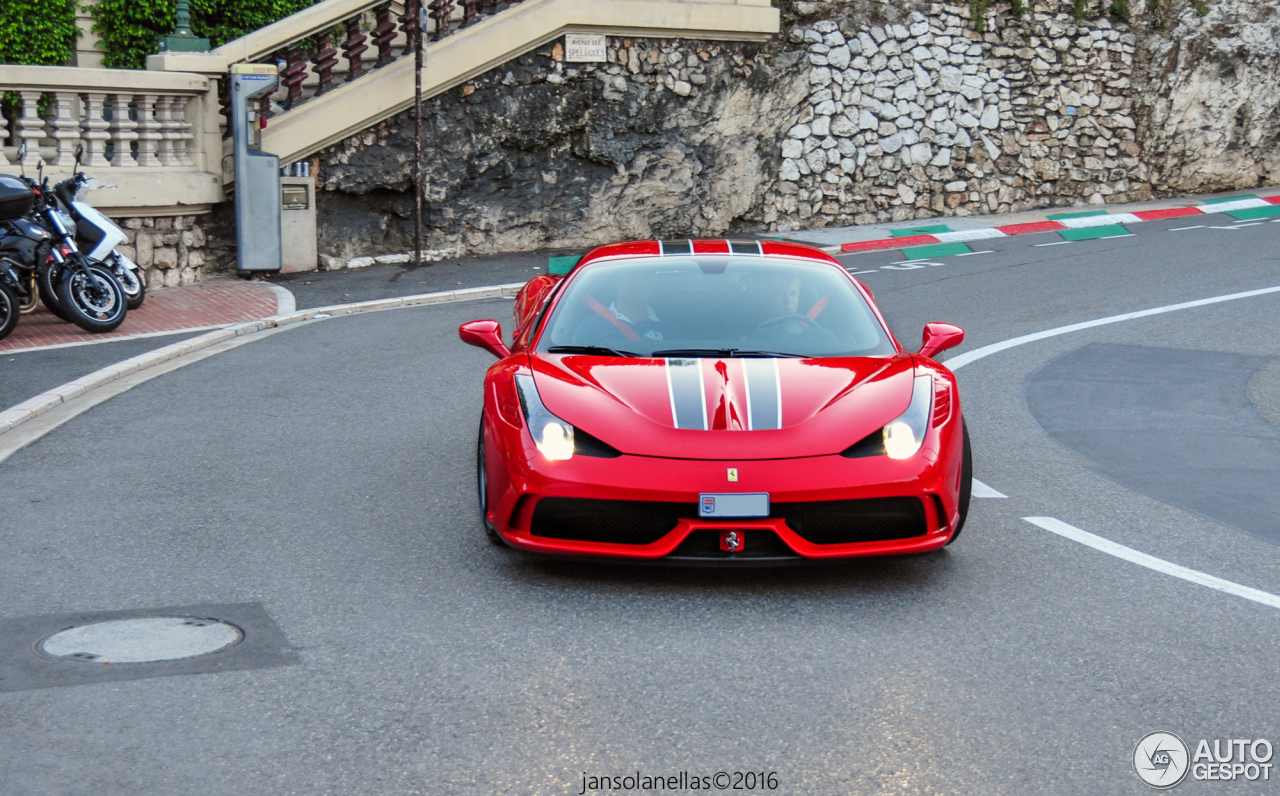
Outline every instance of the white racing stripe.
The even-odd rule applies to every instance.
[[[1268,294],[1280,293],[1280,286],[1271,287],[1203,299],[1112,316],[1054,328],[1014,338],[982,347],[947,359],[944,363],[952,372],[970,363],[1007,349],[1033,342],[1081,330],[1164,313]]]
[[[1093,534],[1051,517],[1023,517],[1024,520],[1043,529],[1116,557],[1129,561],[1152,570],[1274,608],[1280,608],[1280,596],[1232,582],[1149,555]]]

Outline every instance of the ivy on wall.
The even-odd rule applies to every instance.
[[[75,22],[75,9],[77,0],[1,0],[0,5],[0,63],[11,64],[60,65],[70,61],[78,31]]]
[[[157,52],[160,39],[171,33],[175,25],[176,5],[175,0],[102,0],[92,11],[95,18],[94,31],[99,35],[104,55],[104,65],[109,67],[144,68],[146,56]],[[192,30],[195,35],[209,39],[213,48],[314,4],[318,0],[190,0]]]

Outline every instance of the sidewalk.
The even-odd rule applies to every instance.
[[[53,346],[79,345],[140,336],[214,328],[268,317],[280,311],[280,291],[265,283],[231,278],[220,278],[184,287],[164,288],[149,292],[143,305],[135,310],[130,310],[121,326],[113,332],[102,334],[89,333],[52,315],[42,304],[33,314],[23,316],[12,333],[0,343],[0,352],[6,353]]]

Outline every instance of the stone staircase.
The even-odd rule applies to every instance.
[[[281,68],[281,87],[262,107],[268,120],[261,145],[290,165],[412,106],[414,87],[414,62],[409,35],[419,16],[417,0],[325,0],[206,54],[168,53],[149,57],[146,71],[86,68],[0,65],[0,92],[15,92],[20,98],[17,108],[0,117],[0,173],[34,172],[40,164],[55,180],[72,169],[76,147],[85,145],[84,168],[92,179],[88,200],[116,217],[202,213],[223,200],[234,171],[225,118],[225,76],[235,63],[275,63]],[[765,0],[513,0],[429,0],[423,83],[424,98],[436,95],[570,31],[641,37],[761,41],[778,32],[779,13]],[[18,147],[27,142],[25,161],[18,163]]]

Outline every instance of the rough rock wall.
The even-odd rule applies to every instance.
[[[459,247],[470,253],[585,246],[622,238],[723,234],[738,229],[785,231],[809,227],[1139,200],[1170,194],[1247,187],[1280,180],[1280,44],[1280,0],[1222,0],[1207,6],[1184,0],[1128,0],[1134,23],[1113,22],[1105,15],[1116,0],[1040,0],[1018,16],[1004,1],[987,6],[979,27],[966,4],[828,1],[787,3],[782,34],[764,45],[609,38],[607,64],[566,64],[558,42],[518,58],[426,103],[427,235],[431,248]],[[357,255],[407,251],[412,238],[411,117],[404,113],[320,154],[318,210],[322,259],[336,266]]]
[[[1210,6],[1203,18],[1192,8],[1184,9],[1166,32],[1156,32],[1147,42],[1146,84],[1141,93],[1140,129],[1157,190],[1178,192],[1221,190],[1280,182],[1280,2],[1228,0]]]
[[[609,38],[607,64],[567,64],[559,41],[510,62],[424,104],[427,237],[432,248],[460,246],[470,252],[589,246],[607,240],[657,236],[721,234],[760,205],[777,169],[777,147],[808,93],[807,73],[797,56],[762,62],[757,44]],[[405,251],[411,246],[413,201],[410,183],[412,116],[406,112],[320,154],[318,201],[319,249],[331,263],[375,251]]]

